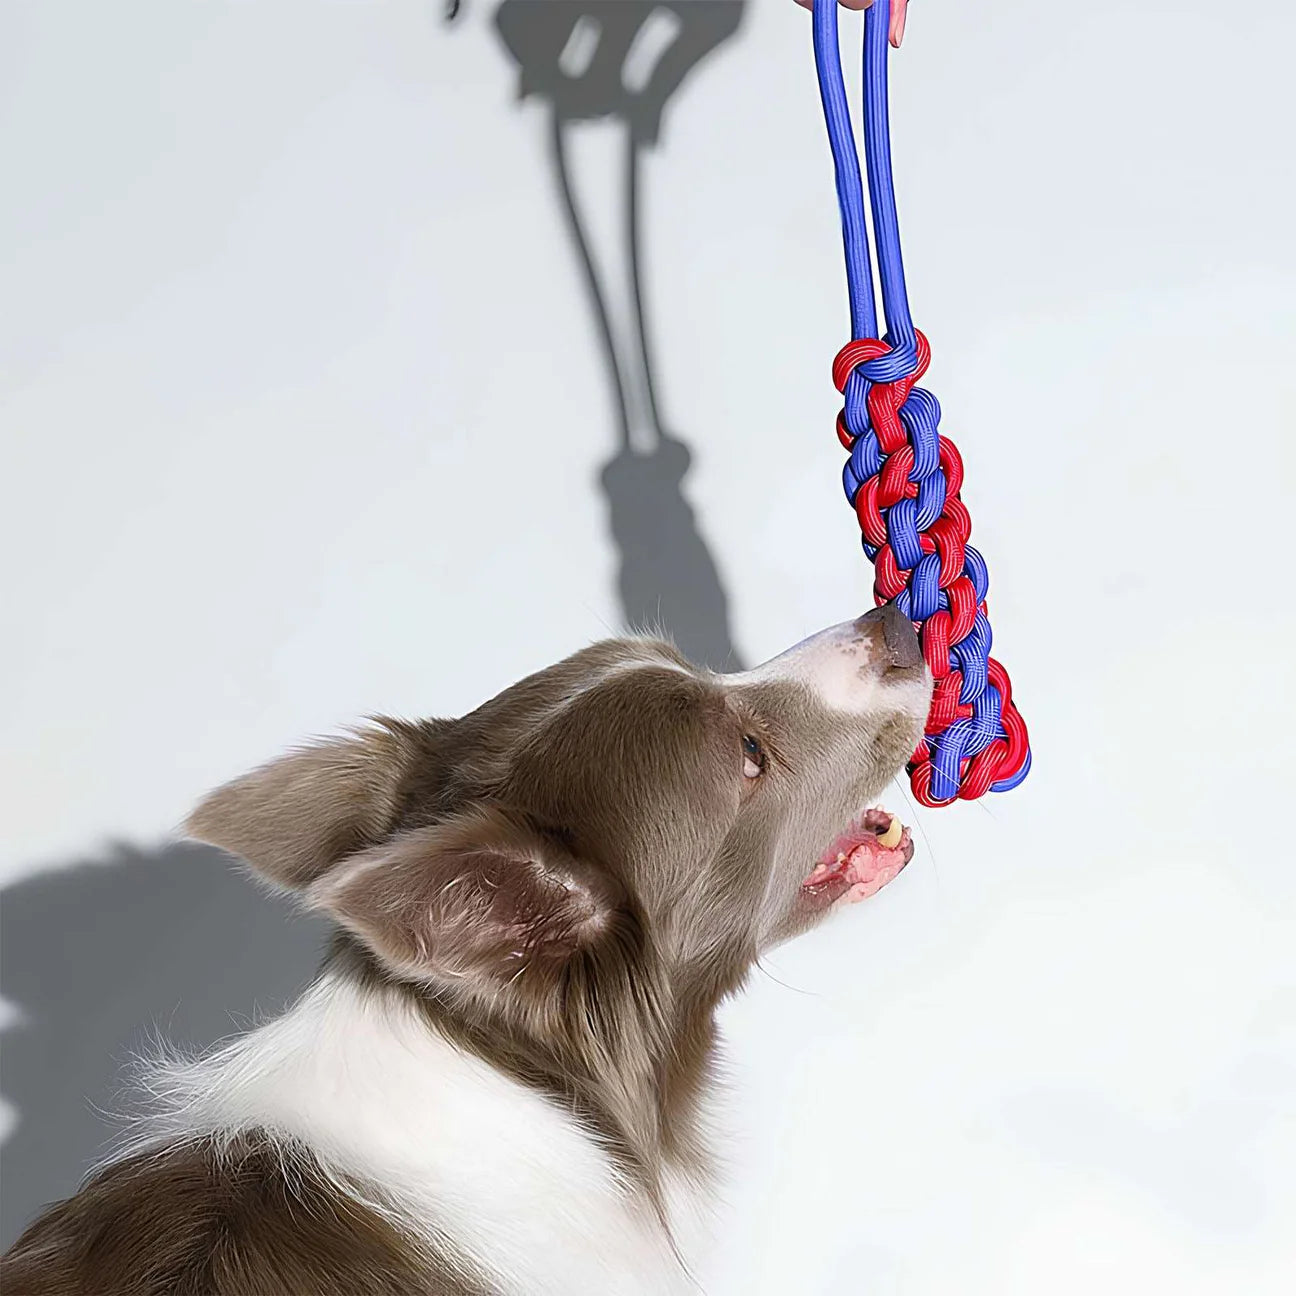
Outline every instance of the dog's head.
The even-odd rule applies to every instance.
[[[712,1001],[735,986],[762,950],[808,927],[848,893],[863,894],[900,869],[913,849],[898,827],[869,857],[877,866],[863,879],[844,863],[889,826],[889,815],[864,812],[903,766],[921,734],[932,687],[910,622],[889,607],[823,632],[753,671],[724,676],[694,669],[669,644],[640,638],[602,642],[532,676],[457,721],[379,722],[363,732],[288,756],[219,790],[198,808],[189,825],[192,835],[243,855],[262,876],[328,911],[396,978],[463,1004],[485,1005],[522,1023],[601,996],[573,992],[618,966],[669,989],[686,983]]]

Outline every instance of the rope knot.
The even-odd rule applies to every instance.
[[[926,337],[916,329],[913,342],[897,347],[888,340],[877,338],[861,338],[850,341],[839,351],[833,362],[833,381],[839,392],[844,392],[848,378],[854,372],[869,383],[894,383],[909,378],[909,386],[924,374],[930,361],[930,350]]]
[[[878,604],[892,602],[918,625],[924,656],[936,684],[926,731],[909,767],[913,792],[924,805],[935,806],[1015,787],[1028,773],[1030,758],[1026,728],[1014,704],[1007,672],[990,655],[992,635],[985,601],[989,582],[985,561],[969,543],[972,521],[960,497],[964,463],[954,443],[939,434],[940,406],[933,394],[916,385],[931,361],[926,337],[916,329],[914,346],[906,351],[881,338],[854,339],[841,349],[833,362],[833,382],[846,399],[837,419],[837,434],[849,455],[843,473],[844,488],[859,521],[864,549],[875,565],[874,595]]]

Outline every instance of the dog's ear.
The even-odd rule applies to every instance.
[[[624,913],[624,893],[605,871],[578,858],[562,844],[501,809],[478,807],[436,825],[406,832],[345,862],[306,890],[307,902],[324,909],[358,937],[392,970],[404,978],[468,992],[493,992],[505,983],[517,982],[522,990],[546,986],[578,952],[591,946],[617,924]]]
[[[331,740],[290,754],[220,788],[201,803],[184,826],[188,835],[241,856],[269,881],[288,889],[304,888],[344,858],[373,845],[391,830],[401,779],[415,757],[416,738],[413,728],[384,720],[345,739]]]

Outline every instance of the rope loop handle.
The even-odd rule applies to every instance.
[[[841,68],[836,0],[815,0],[813,22],[815,58],[834,165],[842,221],[853,337],[833,359],[833,382],[845,400],[836,422],[837,437],[849,456],[843,470],[843,487],[860,525],[863,549],[875,568],[874,594],[877,604],[892,602],[915,622],[935,687],[925,733],[908,766],[913,792],[922,805],[935,807],[1015,788],[1029,773],[1031,758],[1027,729],[1014,703],[1008,672],[990,655],[992,635],[986,601],[990,578],[983,556],[970,544],[971,518],[960,497],[965,471],[959,450],[939,430],[941,408],[934,394],[917,385],[931,362],[928,340],[912,324],[904,277],[891,167],[887,97],[889,0],[875,0],[865,15],[863,132],[869,196],[886,332],[878,328],[862,178]]]

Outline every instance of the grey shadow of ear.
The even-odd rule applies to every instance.
[[[600,358],[609,382],[618,449],[598,477],[607,501],[610,533],[619,558],[617,584],[625,626],[666,631],[692,660],[719,670],[741,666],[729,626],[729,604],[717,564],[683,488],[691,454],[683,438],[664,429],[644,285],[641,211],[643,153],[658,143],[666,105],[711,53],[739,33],[744,0],[504,0],[495,12],[495,30],[518,70],[518,99],[540,99],[548,111],[547,160],[597,334]],[[614,174],[592,175],[573,166],[569,156],[575,123],[601,121],[622,133],[622,164]],[[592,246],[591,227],[614,228],[616,232],[597,252]],[[614,211],[611,223],[595,217]]]
[[[236,1031],[256,1015],[272,1013],[310,980],[322,956],[329,926],[261,890],[222,851],[181,842],[148,852],[121,845],[104,857],[24,880],[0,892],[0,991],[19,1014],[4,1031],[0,1060],[0,1091],[16,1112],[16,1123],[2,1149],[4,1190],[0,1195],[0,1251],[9,1245],[44,1205],[70,1194],[119,1127],[106,1113],[119,1107],[125,1063],[159,1034],[182,1047],[203,1048]]]

